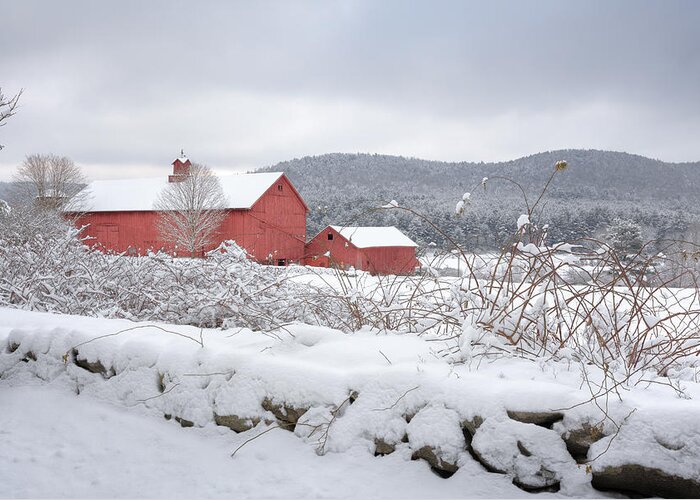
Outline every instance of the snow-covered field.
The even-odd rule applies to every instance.
[[[649,383],[602,393],[595,386],[604,379],[592,368],[584,374],[580,365],[567,361],[536,362],[509,357],[474,358],[470,363],[452,364],[436,353],[440,343],[411,335],[362,331],[350,335],[327,328],[297,324],[288,327],[275,338],[245,329],[209,329],[1,309],[0,323],[0,496],[162,497],[166,496],[415,498],[512,497],[530,494],[512,484],[514,480],[530,488],[558,489],[557,496],[595,497],[605,495],[591,486],[592,477],[606,468],[631,463],[690,481],[700,482],[700,385],[695,372],[683,373],[674,388],[662,377],[649,375]],[[562,438],[587,423],[597,428],[597,439],[587,451],[588,465],[576,464]],[[522,421],[542,412],[555,420],[543,426]],[[455,474],[445,479],[432,472],[426,461],[431,455],[437,469]],[[223,425],[229,416],[245,428],[238,434]],[[385,444],[396,450],[385,456],[374,456]]]
[[[433,474],[424,462],[411,462],[399,455],[375,457],[360,449],[321,457],[291,433],[283,431],[270,432],[243,449],[232,459],[229,455],[243,439],[226,428],[213,426],[185,429],[174,423],[146,415],[137,408],[127,408],[85,396],[77,396],[64,385],[12,385],[3,383],[0,388],[0,497],[78,497],[82,498],[119,497],[199,498],[206,497],[242,498],[352,498],[513,497],[528,496],[503,477],[497,478],[477,467],[462,470],[447,482]]]

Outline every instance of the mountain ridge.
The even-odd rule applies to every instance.
[[[491,247],[499,245],[515,224],[513,217],[525,210],[522,194],[513,184],[498,178],[509,178],[519,183],[530,200],[537,197],[553,171],[555,162],[563,159],[569,163],[565,171],[556,174],[546,196],[548,206],[542,221],[558,224],[554,237],[565,238],[589,236],[599,233],[617,216],[640,222],[650,237],[684,233],[695,218],[700,206],[700,162],[673,163],[629,153],[598,150],[566,149],[542,152],[503,162],[446,162],[399,156],[364,153],[330,153],[287,160],[255,171],[284,171],[313,210],[309,217],[309,234],[314,233],[329,224],[363,223],[369,225],[395,224],[423,244],[438,240],[440,236],[397,214],[364,213],[395,198],[402,205],[413,208],[440,222],[459,237]],[[461,221],[454,221],[454,207],[465,191],[472,193],[472,203]],[[483,177],[490,178],[485,192],[481,187]]]

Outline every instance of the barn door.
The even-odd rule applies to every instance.
[[[119,226],[115,224],[98,224],[96,227],[96,232],[97,244],[109,249],[116,249],[119,242]]]
[[[119,241],[119,226],[115,225],[108,225],[108,242],[112,248],[117,248]]]

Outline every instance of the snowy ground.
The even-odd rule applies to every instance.
[[[0,385],[0,497],[135,497],[185,498],[208,497],[246,498],[408,498],[517,497],[530,496],[514,486],[504,477],[499,478],[477,468],[461,470],[447,482],[433,474],[425,462],[408,461],[397,455],[374,457],[365,451],[357,450],[320,457],[292,433],[281,430],[272,431],[243,448],[232,459],[229,454],[247,437],[216,426],[184,429],[175,423],[143,415],[139,410],[119,407],[69,392],[65,387],[15,386]]]
[[[412,335],[364,332],[348,334],[326,328],[295,324],[273,337],[245,329],[219,330],[0,309],[0,497],[302,497],[403,498],[518,497],[531,495],[511,484],[515,474],[537,473],[542,457],[562,484],[558,496],[605,496],[591,487],[591,474],[568,455],[559,434],[584,422],[601,420],[601,408],[622,427],[618,433],[610,421],[603,422],[604,437],[592,446],[589,458],[607,450],[592,468],[635,461],[695,480],[700,479],[700,389],[696,372],[689,371],[675,389],[651,374],[650,383],[620,390],[620,394],[590,402],[591,390],[582,380],[580,366],[567,361],[540,363],[511,358],[477,359],[467,364],[451,365],[435,353],[440,345]],[[308,409],[308,420],[294,432],[274,428],[231,455],[241,444],[267,430],[276,417],[263,404],[264,399]],[[477,416],[487,419],[474,438],[482,453],[503,461],[507,474],[489,472],[466,451],[461,424]],[[450,479],[438,478],[423,460],[411,460],[412,455],[426,444],[460,467]],[[552,429],[510,420],[507,411],[550,411],[563,408],[564,419]],[[255,428],[238,434],[214,423],[215,414],[262,420]],[[93,373],[75,364],[70,354],[75,346],[85,361],[103,363],[103,374]],[[320,455],[318,436],[308,437],[303,430],[321,421],[328,437]],[[396,451],[384,457],[374,457],[376,437],[395,444]],[[193,422],[194,427],[184,428],[164,414]],[[521,441],[533,451],[533,456],[518,454]],[[358,396],[353,404],[343,403],[355,390]],[[115,336],[103,336],[136,326],[141,327]],[[596,373],[588,373],[588,382],[596,384]]]
[[[457,251],[446,252],[435,250],[428,250],[418,258],[424,269],[430,268],[437,271],[444,276],[468,276],[472,274],[480,278],[491,276],[496,265],[504,266],[508,259],[504,259],[500,253],[491,252],[471,253],[467,252],[463,255]],[[589,271],[594,269],[590,262],[578,256],[573,256],[568,252],[562,252],[552,254],[553,264],[558,265],[565,261],[570,264]]]

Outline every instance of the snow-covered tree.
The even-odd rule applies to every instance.
[[[623,255],[635,254],[639,252],[643,245],[642,234],[642,230],[639,224],[633,221],[620,218],[614,219],[607,232],[607,243],[619,253]]]

